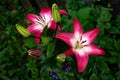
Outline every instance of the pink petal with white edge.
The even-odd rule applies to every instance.
[[[75,18],[73,22],[74,24],[74,29],[73,33],[76,34],[74,33],[79,33],[79,35],[82,35],[83,31],[82,33],[82,27],[78,20],[76,19]]]
[[[83,45],[88,45],[92,43],[96,38],[100,30],[98,29],[100,28],[96,28],[94,29],[89,31],[83,34],[82,39],[83,41],[87,40],[86,41]]]
[[[52,13],[50,8],[49,7],[45,7],[41,9],[40,14],[47,24],[49,21],[50,21],[52,17]]]
[[[26,16],[26,20],[27,19],[31,22],[33,23],[37,23],[39,19],[39,16],[38,16],[34,14],[29,14]]]
[[[83,72],[85,69],[88,63],[89,56],[87,55],[81,55],[78,53],[75,54],[76,57],[78,69],[78,72]]]
[[[61,32],[63,33],[56,34],[56,36],[55,37],[59,39],[60,39],[66,43],[70,46],[73,46],[70,40],[73,36],[72,34],[65,32]]]
[[[42,25],[38,24],[33,24],[28,27],[27,28],[28,31],[31,31],[29,32],[33,34],[37,33],[42,32],[42,31],[44,27]]]
[[[87,54],[94,55],[104,55],[105,54],[104,50],[103,50],[95,45],[91,44],[89,46],[85,46],[84,49],[84,50]]]
[[[60,14],[63,15],[63,14],[66,15],[68,14],[68,12],[64,10],[60,10]]]
[[[64,52],[67,56],[72,56],[74,53],[72,49],[72,48]]]
[[[48,29],[54,29],[55,30],[57,26],[57,25],[53,20],[51,21],[50,21],[48,25]],[[58,29],[57,30],[61,31],[61,29],[59,25],[58,24]]]

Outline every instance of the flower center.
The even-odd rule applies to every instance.
[[[78,49],[83,48],[83,46],[78,40],[76,43],[75,49],[77,49],[80,48]]]
[[[88,40],[83,40],[82,42],[82,38],[79,38],[81,39],[76,41],[75,49],[80,49],[84,47],[85,45],[82,44],[84,43]]]

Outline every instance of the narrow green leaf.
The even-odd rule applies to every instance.
[[[53,52],[54,52],[55,46],[55,42],[51,42],[53,43],[49,43],[47,50],[47,56],[48,58],[51,57]]]
[[[120,40],[114,40],[114,48],[115,46],[116,50],[120,50],[120,45],[119,47],[120,43]]]
[[[98,80],[97,76],[95,76],[97,75],[93,73],[90,77],[90,79],[88,80]]]
[[[117,57],[110,57],[109,59],[108,57],[108,62],[112,64],[113,62],[113,64],[118,62],[116,61],[118,60]]]

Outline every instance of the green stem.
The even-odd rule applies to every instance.
[[[54,35],[53,36],[53,41],[55,39],[55,35],[56,35],[59,24],[60,23],[57,23]]]
[[[37,37],[33,35],[29,36],[32,37],[41,39],[39,38],[41,37]]]

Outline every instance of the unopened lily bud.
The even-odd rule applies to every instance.
[[[29,53],[27,54],[34,58],[36,58],[36,59],[40,57],[42,53],[43,52],[38,49],[32,48],[34,49],[29,49],[27,52]]]
[[[53,18],[56,23],[61,21],[61,18],[58,6],[56,6],[58,5],[54,3],[52,6],[52,14]]]
[[[24,37],[29,37],[31,34],[29,31],[22,26],[18,24],[16,24],[16,28],[20,34]]]
[[[58,62],[63,63],[65,61],[66,57],[67,56],[63,53],[58,55],[57,56],[56,58]]]
[[[41,38],[43,44],[47,45],[50,41],[51,39],[49,37],[43,36]]]

